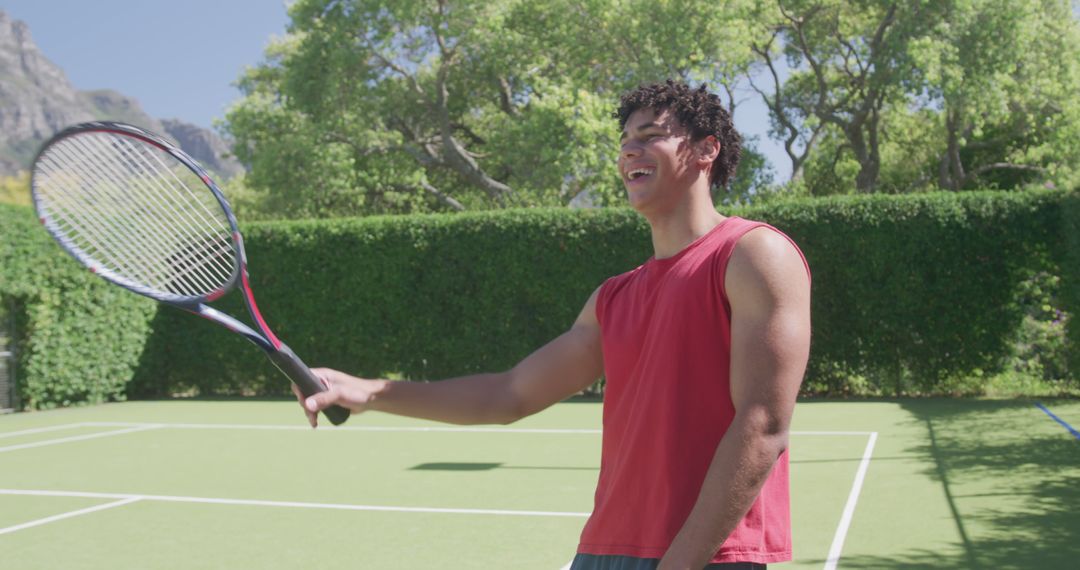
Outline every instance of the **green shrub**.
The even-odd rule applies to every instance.
[[[791,200],[726,212],[772,223],[799,242],[812,267],[814,336],[806,393],[869,394],[978,393],[985,379],[1032,375],[1073,387],[1079,367],[1076,352],[1080,296],[1080,202],[1074,193],[1041,191],[850,197]],[[569,327],[590,293],[608,277],[634,267],[652,255],[648,227],[641,217],[627,209],[581,211],[537,210],[292,222],[264,222],[243,225],[254,291],[269,324],[308,364],[334,367],[362,375],[432,379],[508,367]],[[21,321],[20,388],[24,405],[35,407],[176,394],[285,395],[288,385],[260,352],[235,334],[179,310],[162,307],[92,277],[53,245],[25,208],[0,207],[0,297],[16,300]],[[221,300],[221,310],[242,317],[244,308],[235,292]]]
[[[255,296],[272,329],[310,365],[329,366],[371,376],[390,374],[406,378],[434,378],[507,368],[561,332],[571,324],[592,291],[608,276],[633,268],[648,256],[651,248],[646,223],[630,210],[521,210],[507,212],[251,224],[244,228]],[[177,311],[161,312],[155,320],[143,377],[156,381],[139,386],[143,394],[196,390],[200,393],[286,393],[287,387],[261,355],[232,334]],[[235,297],[225,310],[234,314],[244,310]]]
[[[16,347],[19,400],[24,407],[34,409],[124,399],[150,333],[149,323],[156,310],[154,303],[106,283],[86,270],[62,251],[36,222],[31,209],[0,204],[0,302],[14,304],[17,334]]]
[[[865,377],[874,389],[893,394],[936,392],[953,379],[1000,368],[1011,353],[1015,332],[1023,320],[1022,285],[1041,272],[1059,273],[1062,192],[986,192],[842,197],[788,202],[745,211],[743,215],[770,221],[790,234],[802,247],[813,269],[813,347],[807,386],[812,390],[843,394],[851,377]]]
[[[1067,345],[1067,363],[1072,380],[1080,382],[1080,190],[1067,195],[1063,198],[1061,212],[1060,249],[1062,286],[1060,293],[1060,298],[1067,315],[1063,316],[1069,321],[1066,331]]]

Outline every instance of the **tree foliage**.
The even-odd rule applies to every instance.
[[[746,97],[759,97],[770,111],[772,137],[783,144],[791,163],[792,181],[785,190],[798,193],[905,192],[936,188],[958,191],[979,187],[1016,188],[1035,183],[1065,185],[1080,181],[1080,106],[1072,95],[1080,90],[1080,33],[1068,0],[725,0],[719,3],[700,0],[398,0],[298,0],[290,5],[288,33],[268,47],[264,61],[246,71],[238,84],[245,96],[229,110],[224,127],[237,141],[236,154],[251,170],[228,190],[252,217],[302,217],[460,210],[576,203],[575,198],[600,205],[621,203],[621,190],[615,170],[616,134],[611,115],[621,93],[637,85],[672,78],[705,83],[724,96],[735,116]],[[777,193],[770,166],[750,140],[743,169],[719,202],[736,203]]]
[[[978,187],[1016,188],[1032,182],[1069,183],[1076,175],[1080,108],[1071,96],[1080,86],[1080,32],[1067,0],[923,0],[912,2],[817,0],[777,0],[764,18],[765,42],[753,44],[772,90],[758,89],[772,112],[774,134],[785,142],[795,179],[805,175],[811,192],[830,193],[826,188],[853,187],[860,192],[913,190],[933,186],[953,191]],[[779,78],[785,68],[792,70],[783,82]]]
[[[260,195],[265,210],[297,217],[365,213],[458,210],[493,207],[566,204],[583,193],[600,205],[619,202],[619,187],[614,158],[617,147],[617,126],[610,116],[623,89],[672,76],[730,86],[749,65],[751,53],[743,39],[739,7],[750,2],[729,1],[730,12],[699,1],[646,2],[609,0],[530,2],[520,0],[460,1],[299,0],[290,7],[289,33],[268,48],[265,61],[247,71],[239,83],[245,97],[228,111],[226,128],[237,141],[237,156],[252,167],[244,182],[246,195]],[[670,38],[702,37],[692,51]]]

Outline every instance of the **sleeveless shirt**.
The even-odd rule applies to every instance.
[[[735,411],[730,392],[731,310],[724,288],[726,268],[738,239],[754,228],[772,226],[731,216],[671,258],[649,260],[634,270],[608,279],[597,294],[596,311],[601,329],[605,377],[601,466],[592,513],[582,533],[578,553],[661,558],[690,513],[720,441],[734,418]],[[712,562],[779,562],[791,559],[790,501],[788,487],[788,451],[778,458],[752,507],[714,556]]]

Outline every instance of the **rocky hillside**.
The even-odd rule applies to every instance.
[[[214,132],[176,120],[159,120],[146,114],[136,100],[111,90],[79,91],[72,86],[62,69],[47,59],[33,42],[27,24],[11,18],[0,9],[0,176],[12,175],[27,169],[39,145],[54,133],[71,124],[94,120],[115,120],[130,123],[170,138],[203,165],[223,179],[242,171],[242,165],[227,156],[227,144]]]
[[[243,171],[242,165],[234,159],[227,158],[229,151],[228,144],[214,132],[197,126],[174,119],[164,119],[160,121],[164,130],[159,132],[170,137],[187,153],[205,167],[214,172],[223,179],[231,177]]]

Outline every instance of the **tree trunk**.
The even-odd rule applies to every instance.
[[[845,129],[847,136],[860,167],[856,177],[856,190],[860,193],[873,193],[880,170],[880,158],[876,148],[868,144],[863,132],[864,121],[856,119]]]

